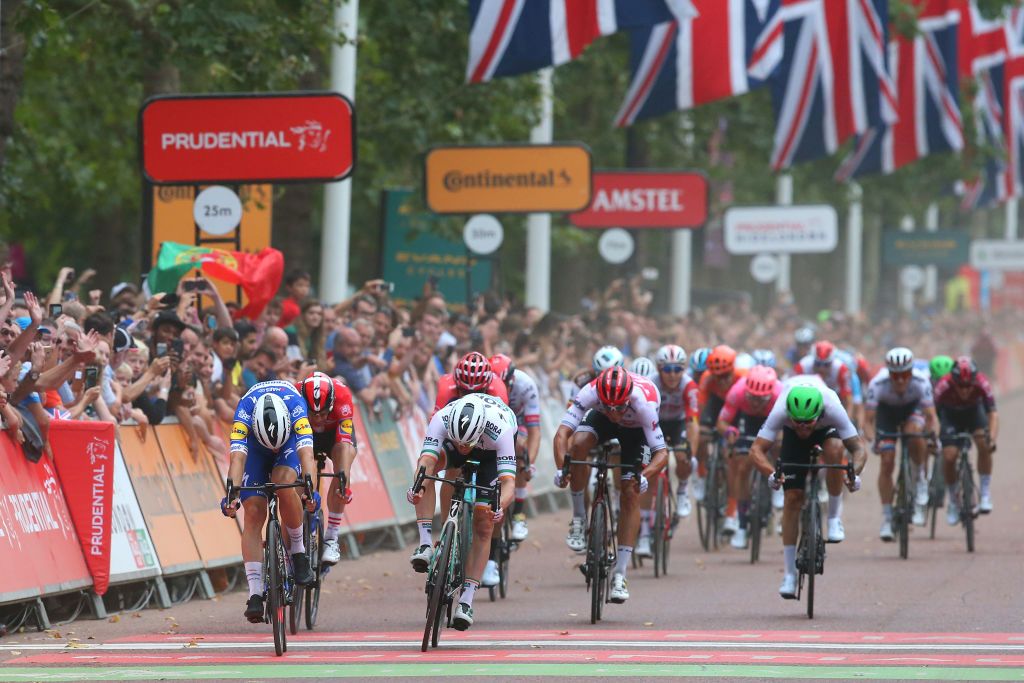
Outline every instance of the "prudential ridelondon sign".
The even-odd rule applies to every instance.
[[[767,253],[826,253],[835,250],[838,240],[838,219],[834,208],[828,205],[808,205],[804,206],[790,206],[734,207],[727,210],[724,218],[725,246],[730,253],[740,255]]]

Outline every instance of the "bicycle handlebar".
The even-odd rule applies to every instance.
[[[273,482],[269,482],[256,486],[235,486],[231,478],[226,479],[226,492],[228,501],[233,500],[234,494],[246,491],[254,491],[261,492],[269,496],[274,495],[280,490],[294,488],[303,488],[307,498],[311,499],[313,490],[311,477],[307,473],[301,481],[296,481],[289,484],[278,484]]]
[[[426,480],[430,480],[448,484],[454,487],[459,486],[465,489],[472,489],[491,494],[491,508],[496,513],[500,503],[499,497],[500,491],[500,483],[490,486],[475,484],[470,484],[468,481],[455,479],[448,479],[431,475],[427,475],[425,466],[421,466],[418,471],[412,487],[413,492],[417,492],[423,489],[423,485]]]
[[[932,439],[936,436],[934,432],[923,432],[919,433],[913,432],[876,432],[875,437],[876,441],[881,439],[892,440],[907,438],[925,438]]]
[[[776,462],[775,469],[775,475],[777,480],[784,482],[787,478],[783,471],[783,467],[810,470],[814,471],[822,469],[845,470],[849,481],[853,482],[855,475],[855,471],[852,463],[840,464],[832,464],[815,462],[807,463],[783,463],[781,458]],[[820,445],[815,445],[810,449],[812,454],[815,458],[820,457],[824,451]]]

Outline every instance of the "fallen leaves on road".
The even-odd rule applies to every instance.
[[[55,639],[61,639],[63,636],[58,630],[50,629],[45,631],[47,635]]]
[[[644,627],[645,626],[653,626],[654,624],[654,622],[650,621],[647,621],[643,622]]]
[[[559,635],[569,635],[569,631],[567,630],[563,630],[565,631],[560,631]],[[577,616],[574,614],[572,614],[572,616]]]
[[[109,623],[118,623],[121,619],[120,615],[114,615],[111,616],[108,620]]]
[[[141,612],[134,612],[129,615],[133,618],[141,618],[142,616]]]

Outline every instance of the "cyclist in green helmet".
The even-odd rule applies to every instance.
[[[815,445],[823,448],[822,462],[829,464],[841,464],[845,448],[850,454],[855,474],[854,478],[845,482],[851,492],[860,490],[860,475],[867,461],[867,450],[837,394],[815,376],[800,376],[788,380],[749,452],[754,467],[766,475],[772,488],[783,487],[785,491],[782,518],[782,533],[784,552],[784,577],[778,593],[785,599],[796,599],[797,592],[796,545],[807,470],[794,468],[787,471],[785,464],[809,464],[811,450]],[[828,470],[825,478],[829,496],[827,541],[833,543],[839,543],[846,537],[841,518],[842,504],[843,470]],[[767,456],[781,432],[782,441],[779,456],[783,466],[784,482],[776,480],[774,466]]]
[[[929,367],[933,388],[938,382],[943,377],[950,373],[954,365],[954,360],[950,356],[944,355],[939,355],[934,357],[930,360]]]

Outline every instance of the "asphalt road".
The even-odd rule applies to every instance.
[[[878,540],[877,457],[868,462],[863,491],[847,496],[845,507],[846,542],[829,546],[825,573],[817,582],[815,620],[806,619],[804,602],[780,600],[782,545],[774,534],[762,546],[762,562],[751,566],[748,552],[727,548],[708,553],[700,549],[694,516],[680,523],[673,542],[668,576],[655,580],[651,566],[629,572],[630,601],[623,605],[607,605],[601,624],[589,624],[589,597],[577,567],[580,558],[564,545],[568,511],[541,515],[531,521],[529,538],[512,557],[512,585],[508,599],[491,604],[482,590],[475,603],[476,624],[466,635],[446,630],[437,654],[420,657],[418,647],[424,612],[423,576],[412,572],[407,560],[412,548],[379,552],[339,564],[327,577],[316,634],[292,638],[290,652],[283,660],[273,657],[268,626],[251,626],[241,616],[246,595],[240,590],[212,600],[197,599],[169,610],[153,609],[100,622],[83,620],[47,633],[23,632],[0,639],[0,680],[26,680],[149,677],[139,666],[169,666],[159,677],[277,678],[286,671],[255,668],[202,671],[200,665],[244,662],[246,666],[297,666],[286,675],[298,677],[502,675],[558,676],[593,675],[801,678],[805,676],[891,678],[1024,678],[1024,630],[1024,534],[1020,527],[1023,425],[1010,417],[1024,406],[1024,397],[1002,404],[1003,429],[993,485],[995,512],[978,520],[976,553],[966,553],[963,530],[940,521],[935,541],[920,527],[912,533],[909,560],[899,559],[897,545]],[[759,667],[766,663],[785,665],[779,674]],[[892,660],[908,653],[920,659]]]

